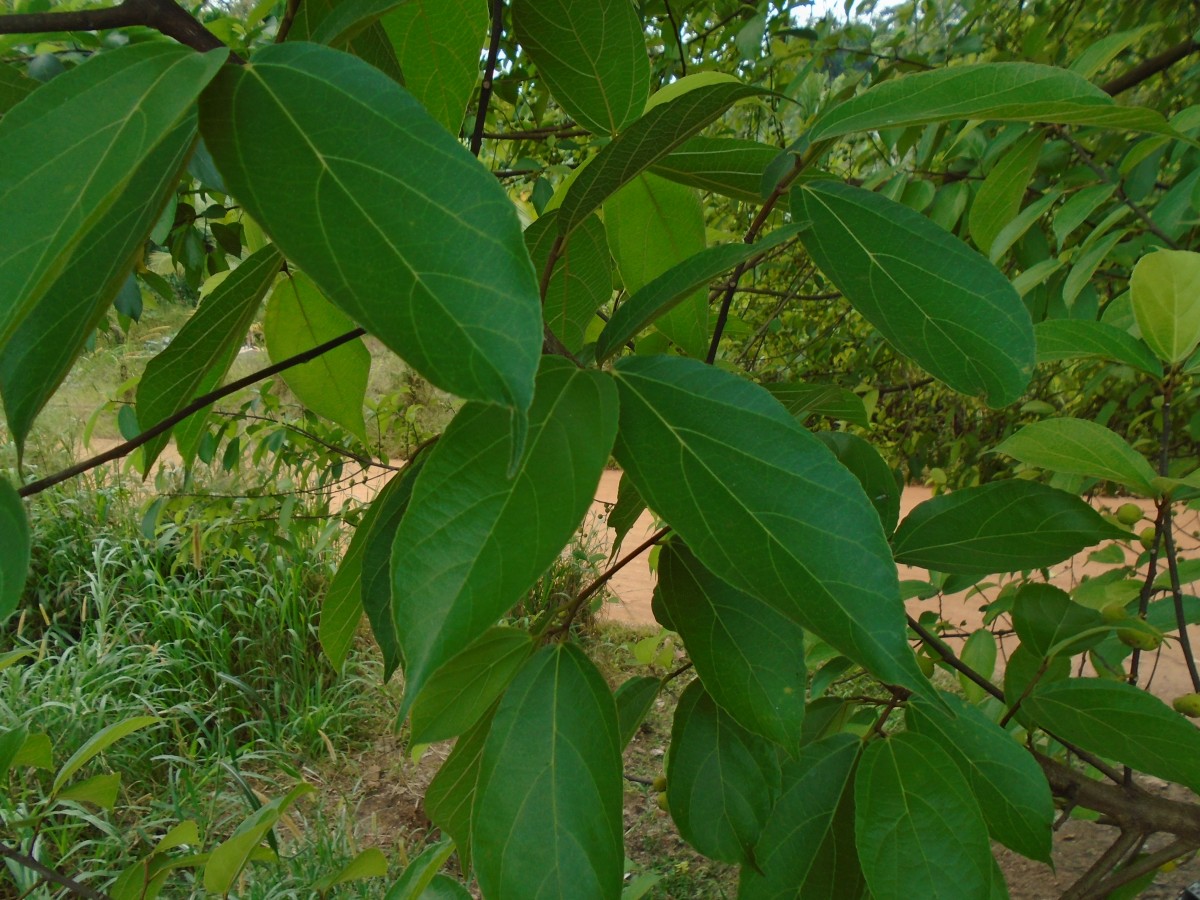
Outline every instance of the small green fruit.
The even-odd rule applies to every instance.
[[[661,774],[655,778],[652,784],[653,789],[657,792],[665,792],[667,787],[667,780],[665,776]]]
[[[1162,643],[1161,636],[1143,630],[1131,628],[1125,628],[1117,630],[1117,636],[1122,643],[1137,650],[1150,651],[1157,649]]]
[[[665,792],[659,792],[656,797],[656,803],[658,808],[663,811],[667,811],[669,809],[667,795]]]
[[[1123,621],[1128,618],[1128,613],[1124,604],[1118,602],[1114,602],[1105,606],[1101,611],[1101,616],[1106,623],[1113,624]]]
[[[1156,542],[1156,530],[1154,526],[1148,526],[1139,533],[1138,538],[1143,547],[1147,550],[1152,549]]]
[[[1135,504],[1130,502],[1121,505],[1116,512],[1116,517],[1121,524],[1128,526],[1132,526],[1141,520],[1143,516],[1142,510]]]
[[[1173,708],[1178,712],[1186,716],[1193,718],[1200,718],[1200,693],[1190,693],[1176,698],[1173,702]]]
[[[927,655],[922,653],[916,655],[918,666],[925,677],[932,677],[935,668],[933,659]]]

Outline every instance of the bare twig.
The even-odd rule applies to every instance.
[[[285,12],[277,31],[275,38],[275,43],[280,43],[284,42],[289,34],[302,0],[287,0]]]
[[[1080,898],[1098,896],[1094,891],[1094,886],[1115,869],[1145,836],[1131,830],[1122,830],[1114,842],[1097,858],[1089,869],[1061,896],[1060,900],[1076,900]]]
[[[24,853],[6,845],[0,843],[0,855],[12,861],[18,865],[36,873],[43,879],[58,885],[68,891],[75,896],[86,898],[90,900],[110,900],[108,895],[94,889],[45,865],[31,855]]]
[[[482,145],[488,109],[493,88],[503,27],[503,17],[504,9],[503,0],[491,0],[491,35],[488,54],[480,90],[480,98],[470,142],[470,148],[473,155],[478,156]]]

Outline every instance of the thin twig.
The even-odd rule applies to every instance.
[[[1145,837],[1132,830],[1122,830],[1116,839],[1080,878],[1061,896],[1060,900],[1075,900],[1086,897],[1100,896],[1094,890],[1095,885],[1114,870],[1137,844]]]
[[[679,51],[680,61],[681,75],[686,76],[687,74],[686,51],[681,36],[681,31],[671,8],[669,0],[663,0],[667,18],[670,23],[676,42]]]
[[[92,900],[110,900],[109,896],[77,881],[45,865],[31,855],[19,851],[4,844],[0,844],[0,855],[36,873],[43,879],[63,887],[74,895]]]
[[[285,41],[291,29],[302,0],[287,0],[287,2],[284,15],[279,25],[275,38],[275,43],[281,43]]]
[[[491,36],[488,54],[480,90],[480,99],[470,143],[471,153],[477,157],[481,149],[488,109],[493,88],[503,27],[503,0],[491,0]]]
[[[1134,861],[1095,886],[1095,896],[1108,896],[1117,889],[1145,875],[1158,869],[1167,863],[1196,851],[1200,843],[1180,838],[1157,851]]]

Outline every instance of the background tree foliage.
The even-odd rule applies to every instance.
[[[461,404],[445,432],[420,447],[362,517],[324,604],[322,650],[339,665],[365,615],[390,672],[400,669],[413,742],[458,738],[425,803],[485,898],[619,897],[624,876],[621,751],[665,681],[610,687],[572,635],[572,624],[624,557],[531,617],[500,624],[572,540],[611,458],[624,470],[623,510],[660,516],[656,615],[681,637],[696,675],[675,711],[665,800],[681,835],[702,854],[740,866],[739,897],[1006,896],[991,842],[1045,862],[1058,803],[1090,809],[1119,825],[1120,837],[1067,894],[1105,896],[1200,848],[1200,807],[1150,796],[1135,771],[1200,790],[1200,735],[1192,724],[1200,682],[1186,627],[1200,618],[1172,527],[1176,507],[1199,495],[1194,373],[1200,333],[1200,258],[1193,252],[1200,199],[1195,11],[1170,2],[902,3],[868,20],[808,22],[801,4],[670,0],[301,0],[185,9],[168,0],[127,0],[115,8],[49,9],[31,2],[0,18],[0,394],[18,459],[40,412],[107,317],[137,318],[143,293],[205,295],[177,336],[146,368],[121,419],[127,441],[103,456],[34,480],[16,469],[0,485],[0,615],[19,608],[32,550],[24,498],[134,450],[145,473],[172,437],[184,462],[240,455],[242,434],[208,415],[213,402],[274,374],[359,457],[374,452],[363,411],[372,339]],[[175,851],[197,841],[180,833],[109,885],[115,896],[156,894],[174,865],[202,867],[205,890],[227,894],[305,785],[259,809],[203,859]],[[951,647],[936,616],[913,619],[902,602],[917,591],[954,593],[1001,573],[1022,573],[987,611],[1011,624],[1020,644],[996,684],[994,639],[986,628]],[[1038,573],[1097,543],[1132,541],[1131,520],[1102,518],[1080,495],[1108,489],[1149,497],[1155,514],[1140,556],[1109,555],[1112,591],[1062,592]],[[72,781],[86,760],[155,719],[116,722],[58,770],[46,800],[106,800],[112,781]],[[1166,642],[1179,646],[1196,692],[1169,706],[1146,690],[1141,656]],[[407,871],[394,896],[466,896],[438,872],[449,844]],[[270,367],[226,384],[232,362],[263,305]],[[0,736],[0,771],[41,763],[45,737],[20,727]],[[909,478],[952,487],[899,519],[898,484]],[[17,845],[6,856],[72,891],[87,889]],[[859,670],[869,690],[836,700],[816,685]],[[176,261],[174,286],[143,262],[159,247]],[[900,583],[897,563],[930,570],[926,584]],[[962,691],[928,675],[934,664],[962,676]]]

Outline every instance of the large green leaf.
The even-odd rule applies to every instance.
[[[518,41],[536,65],[538,74],[557,101],[579,123],[599,134],[615,134],[642,113],[649,92],[650,68],[640,18],[627,0],[590,0],[584,4],[567,0],[514,0],[512,7],[513,25]]]
[[[20,228],[7,230],[0,244],[0,345],[6,344],[24,318],[72,262],[75,250],[119,199],[151,153],[186,116],[199,94],[228,56],[224,50],[203,54],[165,42],[146,42],[95,55],[40,88],[0,118],[0,221],[20,224]]]
[[[1143,343],[1124,330],[1106,322],[1074,319],[1054,319],[1038,323],[1034,326],[1038,363],[1065,359],[1098,358],[1126,364],[1156,378],[1162,376],[1162,365]]]
[[[519,629],[497,626],[491,628],[435,672],[417,698],[412,707],[412,741],[419,743],[428,743],[456,737],[469,729],[490,707],[532,653],[533,641],[528,633]]]
[[[487,0],[407,0],[383,19],[383,26],[392,42],[404,77],[405,86],[452,135],[458,135],[466,108],[479,77],[480,50],[488,30],[489,18]]]
[[[777,400],[803,424],[813,415],[829,417],[859,425],[866,428],[871,425],[862,397],[836,385],[818,383],[774,382],[763,385]]]
[[[1019,212],[1025,192],[1034,173],[1045,136],[1039,132],[1032,132],[1025,135],[1005,151],[982,183],[972,203],[968,217],[968,226],[972,239],[983,254],[989,255],[994,241],[1001,231]]]
[[[603,148],[575,178],[560,206],[559,225],[560,234],[567,235],[620,188],[719,117],[736,101],[762,93],[761,89],[729,79],[697,86],[670,99],[652,106],[620,135]]]
[[[309,410],[344,427],[365,442],[367,438],[363,408],[371,361],[370,353],[361,339],[355,339],[300,365],[289,368],[281,374],[289,388]],[[277,283],[269,298],[263,324],[263,334],[270,359],[276,363],[312,349],[354,329],[353,322],[323,296],[315,284],[303,272],[293,271]]]
[[[574,352],[584,347],[586,329],[592,321],[597,309],[610,300],[613,292],[612,260],[608,249],[605,228],[598,216],[592,215],[572,233],[560,250],[543,302],[543,313],[546,324],[568,349]],[[548,210],[525,230],[525,239],[536,271],[543,272],[558,233],[556,225],[558,210]]]
[[[907,708],[906,720],[909,730],[933,739],[949,753],[967,780],[978,802],[992,838],[1027,857],[1050,863],[1051,829],[1055,813],[1049,785],[1034,757],[1012,736],[974,706],[951,694],[942,694],[948,709],[939,709],[919,701]]]
[[[622,749],[629,744],[652,707],[662,686],[661,679],[650,676],[632,676],[621,684],[613,694],[617,705],[619,729]]]
[[[495,710],[490,710],[467,732],[456,741],[453,749],[427,788],[423,803],[430,820],[453,838],[464,870],[470,870],[472,854],[472,833],[478,782],[485,741],[488,736]]]
[[[670,154],[653,165],[651,170],[656,174],[681,184],[751,203],[762,203],[762,183],[765,170],[781,154],[779,149],[760,142],[731,138],[696,136],[686,141]]]
[[[1126,683],[1090,678],[1071,678],[1050,683],[1040,682],[1023,704],[1023,709],[1042,726],[1051,730],[1059,738],[1143,772],[1185,785],[1194,791],[1200,789],[1200,730],[1153,695]]]
[[[10,109],[26,98],[39,86],[39,82],[22,74],[15,65],[3,64],[0,68],[0,115],[7,113]]]
[[[405,91],[379,71],[344,53],[314,45],[289,43],[265,48],[246,66],[225,68],[201,100],[201,126],[213,156],[231,190],[292,261],[307,273],[324,294],[436,385],[462,397],[528,408],[543,337],[537,286],[513,205],[496,180]]]
[[[724,582],[705,569],[683,544],[673,540],[660,554],[658,566],[658,590],[671,620],[684,640],[690,658],[713,699],[745,728],[787,747],[798,746],[804,717],[807,676],[804,660],[804,635],[801,628],[771,605]]]
[[[604,207],[608,240],[625,288],[631,295],[640,291],[673,266],[705,250],[706,230],[703,210],[695,191],[645,173],[610,197]],[[707,354],[709,336],[707,290],[697,289],[657,321],[657,328],[688,354],[701,359]]]
[[[1074,495],[1041,484],[1020,480],[1008,480],[958,490],[921,503],[901,523],[892,542],[896,562],[951,573],[978,575],[1045,567],[1065,560],[1086,547],[1107,539],[1127,538],[1128,533],[1107,523],[1096,511]]]
[[[619,306],[597,340],[596,359],[602,363],[626,342],[700,288],[706,288],[710,281],[722,273],[793,238],[801,229],[797,226],[789,226],[777,230],[754,244],[732,243],[709,247],[673,266],[640,288]]]
[[[174,414],[223,379],[234,361],[263,298],[273,284],[284,260],[273,246],[268,245],[250,256],[231,272],[201,304],[163,351],[148,362],[137,389],[136,406],[138,420],[142,427],[150,427]],[[154,439],[143,447],[143,470],[148,472],[171,437],[168,433]]]
[[[886,681],[921,691],[929,689],[907,643],[897,577],[878,516],[855,478],[765,390],[728,373],[692,360],[669,357],[633,357],[619,360],[615,368],[621,399],[621,426],[614,454],[649,506],[665,518],[701,562],[718,577],[772,605]]]
[[[1148,495],[1154,494],[1153,482],[1156,476],[1150,464],[1117,433],[1091,420],[1071,418],[1054,418],[1031,423],[998,445],[994,452],[1006,454],[1026,464],[1056,472],[1093,477],[1116,482]]]
[[[1130,280],[1130,291],[1134,314],[1143,339],[1164,362],[1175,364],[1188,357],[1200,341],[1200,253],[1181,250],[1159,250],[1141,258],[1134,267]]]
[[[108,725],[87,739],[62,766],[53,780],[51,792],[56,795],[62,788],[84,765],[118,741],[131,734],[161,721],[157,716],[148,715],[131,717]]]
[[[899,516],[901,501],[901,492],[894,473],[873,446],[863,439],[849,432],[831,431],[820,431],[816,435],[834,454],[841,463],[855,475],[879,516],[886,534],[891,534],[895,530]]]
[[[1104,620],[1098,611],[1074,602],[1066,592],[1050,584],[1031,582],[1021,586],[1013,597],[1012,616],[1013,625],[1022,645],[1044,658],[1061,656],[1066,657],[1082,652],[1099,643],[1106,635]]]
[[[5,479],[0,479],[0,621],[13,612],[19,603],[29,568],[31,553],[31,537],[23,502],[14,488]]]
[[[872,895],[882,897],[962,898],[991,896],[992,864],[988,831],[967,780],[947,750],[931,737],[909,731],[870,743],[865,750],[855,780],[857,851]]]
[[[157,219],[163,199],[173,190],[195,139],[195,115],[190,115],[148,155],[115,203],[72,252],[70,262],[18,326],[11,339],[0,347],[0,393],[3,397],[8,426],[19,448],[24,444],[36,416],[58,388],[129,273],[135,251],[141,247]],[[151,425],[159,419],[141,419]]]
[[[699,680],[693,682],[680,696],[674,718],[667,760],[669,809],[681,836],[705,856],[729,862],[753,863],[755,845],[779,791],[780,775],[777,751],[769,742],[745,730],[726,712],[717,705]]]
[[[854,847],[851,777],[862,743],[850,734],[840,733],[805,746],[796,760],[783,764],[783,792],[769,815],[755,849],[755,867],[743,866],[739,882],[738,900],[794,900],[798,895],[806,897],[852,898],[862,895],[862,877]]]
[[[336,4],[329,13],[320,18],[319,23],[306,38],[315,43],[325,44],[343,49],[350,45],[359,35],[377,22],[384,15],[409,0],[345,0]]]
[[[623,871],[622,768],[615,702],[602,676],[576,645],[561,644],[543,648],[527,663],[501,700],[486,740],[480,767],[472,829],[475,866],[482,894],[495,900],[551,900],[555,898],[619,898]]]
[[[580,370],[559,357],[545,357],[539,377],[525,451],[511,477],[512,440],[508,412],[497,407],[469,403],[459,413],[433,449],[414,488],[412,500],[396,534],[392,555],[393,613],[405,660],[405,709],[414,700],[431,674],[489,627],[519,600],[561,551],[586,514],[610,451],[617,423],[617,396],[609,378],[598,372]]]
[[[1030,63],[1016,62],[956,66],[890,79],[845,102],[831,106],[810,129],[807,136],[810,141],[825,140],[856,132],[961,119],[1006,120],[1101,126],[1173,134],[1160,114],[1145,108],[1118,106],[1109,95],[1077,74],[1064,69]]]
[[[384,0],[306,0],[298,4],[292,26],[286,38],[290,42],[337,43],[343,49],[383,72],[390,78],[400,83],[404,80],[393,46],[377,17],[391,5]]]
[[[800,236],[814,261],[849,300],[895,347],[955,390],[985,397],[991,406],[1001,406],[1016,400],[1024,391],[1034,366],[1034,340],[1029,314],[1009,281],[983,257],[914,210],[870,191],[834,182],[815,182],[793,192],[793,214],[814,224]]]

